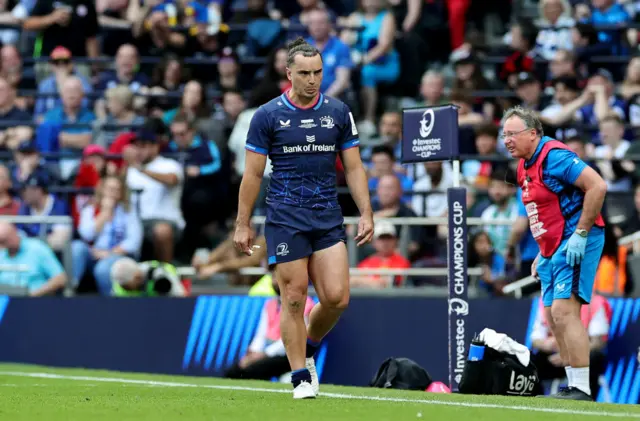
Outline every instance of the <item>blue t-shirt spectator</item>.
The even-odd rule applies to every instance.
[[[55,108],[62,106],[62,102],[59,96],[58,85],[54,74],[41,81],[38,87],[38,99],[36,100],[34,112],[36,119],[42,118],[50,111]],[[91,104],[89,99],[87,96],[94,90],[90,83],[85,77],[76,74],[75,76],[79,78],[82,84],[85,97],[82,101],[82,107],[88,109]]]
[[[68,204],[51,194],[47,195],[47,196],[47,202],[42,212],[38,212],[27,204],[23,202],[20,207],[18,215],[29,216],[69,216]],[[30,237],[35,237],[40,236],[41,224],[17,224],[18,229],[22,231]],[[46,228],[46,233],[49,234],[56,228],[57,224],[48,224]],[[58,226],[67,228],[69,226],[65,224],[61,224]]]
[[[0,250],[0,264],[15,266],[19,265],[26,267],[26,272],[0,271],[0,284],[9,285],[17,287],[27,287],[29,291],[35,290],[47,283],[50,279],[63,273],[63,267],[51,249],[42,240],[35,238],[27,238],[21,235],[20,245],[18,250],[15,255],[9,255],[7,248]]]
[[[351,58],[351,53],[349,47],[338,38],[332,35],[328,40],[321,52],[323,63],[323,78],[321,86],[321,91],[324,93],[336,80],[336,72],[338,68],[343,68],[352,69],[354,65]],[[315,42],[312,38],[308,38],[307,42],[315,46]]]
[[[591,18],[584,23],[592,23],[596,28],[600,25],[622,25],[627,23],[631,20],[630,16],[622,5],[614,2],[609,8],[603,11],[597,9],[593,9]],[[627,32],[613,29],[611,30],[599,30],[598,35],[599,41],[609,44],[611,47],[611,54],[616,55],[625,54],[622,36]]]

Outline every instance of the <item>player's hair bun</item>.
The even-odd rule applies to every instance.
[[[287,49],[290,51],[295,48],[300,46],[309,45],[305,40],[303,37],[300,36],[294,40],[289,42],[287,45]]]

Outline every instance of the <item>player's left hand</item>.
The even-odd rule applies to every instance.
[[[567,242],[566,251],[566,262],[572,267],[581,263],[584,257],[585,253],[587,238],[580,235],[574,232]]]
[[[358,232],[355,238],[358,246],[361,246],[370,242],[373,236],[373,229],[374,225],[373,220],[373,214],[366,214],[361,216],[358,226]]]

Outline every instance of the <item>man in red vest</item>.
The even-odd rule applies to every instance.
[[[606,183],[599,175],[564,144],[543,135],[542,124],[534,112],[520,107],[515,107],[505,112],[502,137],[506,147],[514,158],[520,158],[516,180],[522,189],[522,199],[527,211],[531,231],[541,250],[532,267],[532,275],[541,280],[542,296],[546,317],[558,344],[559,352],[569,380],[569,387],[552,396],[559,399],[593,400],[589,382],[589,337],[580,317],[582,305],[590,302],[597,268],[604,244],[604,221],[600,214],[607,189]]]

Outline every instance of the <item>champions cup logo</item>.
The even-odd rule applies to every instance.
[[[454,313],[460,316],[467,316],[469,312],[469,306],[466,301],[459,298],[453,298],[449,300],[449,312],[450,314]]]
[[[423,113],[422,120],[420,120],[420,130],[419,130],[421,138],[426,138],[430,135],[435,123],[435,115],[433,109],[428,109]]]
[[[412,153],[421,158],[428,158],[432,157],[442,150],[442,138],[429,138],[434,130],[436,117],[433,109],[427,109],[422,114],[422,119],[418,122],[420,126],[418,132],[420,137],[412,139],[412,147],[411,149]]]

